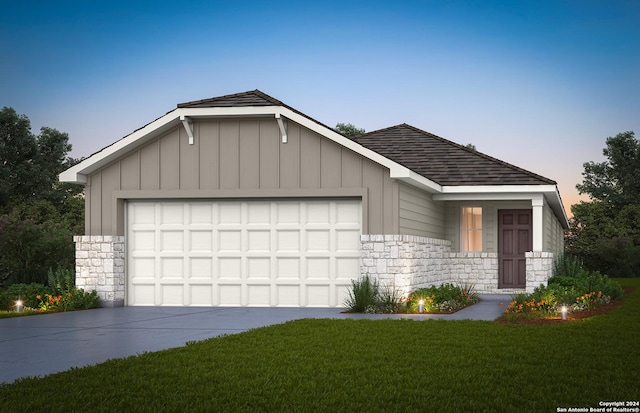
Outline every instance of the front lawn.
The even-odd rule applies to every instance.
[[[191,344],[185,347],[123,359],[52,375],[41,379],[22,379],[13,384],[0,385],[0,411],[95,412],[140,411],[314,411],[323,412],[456,411],[555,412],[560,407],[598,407],[600,401],[637,401],[640,367],[640,279],[622,279],[620,284],[637,288],[617,309],[599,317],[553,325],[506,325],[495,322],[436,320],[302,320]]]

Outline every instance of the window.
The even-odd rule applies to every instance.
[[[482,207],[462,207],[462,217],[461,232],[462,244],[461,249],[463,252],[478,251],[482,251]]]

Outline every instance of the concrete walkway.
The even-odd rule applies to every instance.
[[[500,315],[510,300],[509,296],[482,296],[483,301],[451,315],[412,315],[384,314],[374,315],[341,313],[341,309],[313,308],[258,308],[236,307],[225,308],[183,307],[131,307],[107,308],[24,317],[0,319],[0,382],[12,382],[21,377],[42,376],[67,370],[71,368],[97,364],[113,358],[120,358],[182,346],[189,341],[197,341],[225,334],[239,333],[251,329],[303,318],[365,319],[391,319],[408,318],[417,320],[434,319],[449,319],[494,320]]]

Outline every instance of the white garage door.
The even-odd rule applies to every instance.
[[[306,306],[329,307],[342,306],[351,280],[359,276],[361,217],[361,200],[343,200],[299,201],[172,202],[128,202],[127,210],[127,305],[208,306]]]

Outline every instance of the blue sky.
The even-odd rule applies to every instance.
[[[575,185],[581,181],[584,161],[601,161],[605,138],[632,129],[640,136],[640,2],[635,0],[515,1],[304,1],[196,1],[41,1],[3,3],[0,15],[0,106],[10,106],[31,119],[34,134],[44,125],[69,133],[74,157],[87,156],[171,110],[179,103],[258,88],[329,126],[348,121],[369,131],[405,122],[461,144],[473,143],[480,151],[557,181],[566,206],[578,201]]]

